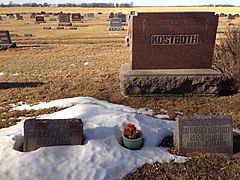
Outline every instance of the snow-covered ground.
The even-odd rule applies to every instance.
[[[159,146],[164,137],[171,135],[175,126],[175,122],[166,120],[159,118],[167,118],[167,115],[162,116],[158,115],[157,118],[149,117],[154,111],[147,109],[135,109],[121,105],[114,104],[88,97],[78,97],[66,99],[56,100],[47,103],[43,102],[33,107],[23,103],[19,106],[14,107],[12,110],[37,109],[56,107],[63,107],[63,110],[50,114],[43,115],[37,118],[59,119],[74,118],[80,118],[83,123],[85,140],[84,145],[43,147],[31,152],[20,152],[13,149],[15,142],[23,137],[23,127],[24,119],[16,125],[6,128],[0,129],[0,179],[9,180],[21,179],[25,180],[56,179],[60,180],[81,179],[120,179],[125,175],[134,171],[146,163],[151,163],[158,162],[163,163],[173,161],[179,163],[185,162],[189,158],[173,155],[168,153],[167,149]],[[121,135],[121,131],[123,127],[127,122],[131,122],[137,125],[143,133],[144,141],[144,147],[140,150],[131,151],[119,145]]]

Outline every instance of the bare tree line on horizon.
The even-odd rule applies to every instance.
[[[26,3],[20,4],[14,3],[11,1],[7,4],[2,3],[1,2],[0,7],[113,7],[111,8],[117,7],[115,8],[122,7],[126,8],[129,7],[133,7],[133,2],[127,3],[83,3],[79,4],[71,3],[65,3],[49,4],[46,2],[42,4],[36,3]]]

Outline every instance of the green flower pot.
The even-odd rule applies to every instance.
[[[129,149],[134,150],[135,150],[139,149],[142,145],[143,139],[142,134],[141,132],[141,137],[137,139],[127,139],[129,138],[125,137],[123,131],[122,133],[122,137],[124,146]]]

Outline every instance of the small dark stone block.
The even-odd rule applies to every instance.
[[[30,34],[24,34],[25,37],[32,37],[34,35]]]
[[[69,27],[70,30],[77,30],[79,28],[75,27]]]
[[[232,118],[229,116],[195,116],[193,117],[181,117],[177,118],[176,123],[176,127],[174,133],[174,144],[177,150],[182,153],[189,152],[212,153],[224,153],[233,154],[233,141]]]
[[[50,26],[46,26],[42,28],[46,30],[51,29],[51,27]]]
[[[57,26],[57,29],[64,29],[64,26]]]
[[[51,146],[68,145],[82,145],[84,140],[83,135],[83,124],[81,120],[79,119],[29,119],[24,122],[24,151],[27,152],[35,150],[41,147]]]

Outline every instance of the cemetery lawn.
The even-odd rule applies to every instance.
[[[78,23],[78,30],[69,30],[68,28],[61,30],[56,30],[57,22],[49,22],[47,18],[47,24],[35,24],[33,20],[26,17],[24,21],[8,20],[0,22],[0,30],[10,30],[10,33],[18,34],[18,37],[12,37],[12,41],[17,42],[17,48],[0,51],[0,127],[5,128],[13,125],[20,120],[19,117],[31,117],[56,112],[64,108],[58,107],[52,107],[48,109],[34,110],[11,110],[14,105],[25,103],[33,105],[42,102],[47,102],[52,100],[82,96],[88,96],[113,103],[125,105],[136,109],[143,108],[148,108],[153,110],[153,115],[160,114],[169,116],[168,120],[174,120],[177,115],[232,115],[234,128],[240,129],[240,93],[226,96],[212,97],[199,97],[195,96],[181,97],[126,97],[122,96],[119,85],[119,71],[122,64],[129,62],[129,52],[123,41],[127,31],[111,32],[107,31],[108,27],[107,17],[111,11],[118,12],[129,13],[130,9],[79,9],[75,8],[55,9],[27,8],[23,9],[19,8],[4,8],[2,12],[38,12],[42,11],[51,12],[79,12],[83,13],[90,12],[103,12],[103,15],[96,15],[96,19],[92,20],[83,20],[83,23]],[[188,154],[192,159],[185,163],[177,164],[173,162],[164,164],[158,163],[145,165],[134,173],[125,178],[132,178],[143,177],[147,178],[172,179],[236,179],[240,177],[240,151],[238,146],[233,156],[218,155]],[[224,8],[222,9],[215,9],[217,13],[225,12],[234,14],[239,12],[240,8]],[[156,11],[155,8],[142,8],[135,9],[139,11]],[[43,30],[43,26],[52,26],[52,30]],[[23,37],[27,33],[31,33],[34,37]],[[206,11],[211,9],[201,9]],[[178,8],[180,11],[184,9]],[[185,10],[192,10],[188,8]],[[23,24],[26,22],[30,24]]]

